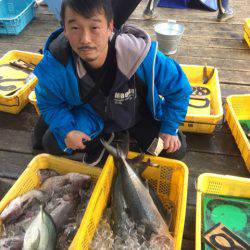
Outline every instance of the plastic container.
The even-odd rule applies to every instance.
[[[0,0],[0,34],[5,35],[18,35],[25,27],[34,17],[35,15],[34,0]]]
[[[36,111],[39,116],[40,114],[37,103],[36,95],[34,90],[32,91],[31,92],[28,97],[29,98],[29,102],[34,106]]]
[[[250,37],[250,18],[247,18],[245,21],[244,25],[243,26],[245,32],[247,33],[248,37]]]
[[[6,112],[10,113],[15,114],[19,113],[28,102],[28,97],[30,93],[34,88],[37,82],[37,78],[31,73],[26,79],[25,82],[20,89],[13,93],[14,94],[6,95],[0,94],[0,111]],[[40,61],[42,59],[43,55],[35,53],[20,51],[12,50],[14,51],[10,51],[3,56],[0,60],[0,68],[2,64],[3,65],[8,65],[9,62],[15,60],[20,59],[28,63],[31,63],[37,65]],[[10,76],[7,76],[7,78],[15,78],[15,77],[10,71]]]
[[[250,144],[249,140],[246,135],[241,126],[239,120],[250,120],[250,94],[245,94],[247,95],[232,95],[227,97],[226,108],[226,119],[237,144],[237,145],[246,164],[246,166],[249,172],[250,172]]]
[[[86,166],[79,162],[74,161],[70,160],[60,157],[56,157],[51,155],[45,154],[40,154],[32,159],[25,170],[18,179],[1,201],[0,204],[0,214],[7,205],[8,205],[10,201],[34,188],[40,187],[40,180],[36,172],[40,169],[45,169],[47,168],[52,169],[62,174],[65,174],[71,172],[75,172],[90,175],[95,183],[102,172],[100,168]],[[97,191],[93,191],[93,197],[95,197]],[[72,246],[74,241],[77,241],[76,236],[71,244]],[[84,221],[83,219],[81,226],[83,226]],[[90,205],[92,199],[91,197],[89,205]]]
[[[248,18],[247,20],[246,18],[244,25],[243,24],[244,34],[244,38],[246,41],[249,47],[250,47],[250,18]]]
[[[245,178],[226,175],[220,175],[207,173],[203,173],[198,177],[197,188],[196,212],[196,233],[195,250],[202,250],[202,241],[201,236],[203,232],[202,217],[202,194],[210,194],[227,196],[236,197],[246,198],[250,198],[250,178]]]
[[[157,41],[159,42],[159,49],[164,53],[165,53],[169,55],[174,54],[177,52],[177,48],[185,29],[183,24],[176,23],[176,21],[174,20],[168,20],[168,22],[163,23],[159,23],[154,26],[154,30],[156,34]]]
[[[150,159],[152,163],[160,164],[160,167],[149,167],[144,171],[143,176],[144,178],[148,179],[149,183],[156,191],[164,206],[165,207],[172,206],[174,207],[173,214],[173,228],[175,243],[175,249],[177,250],[181,249],[182,239],[185,219],[188,179],[188,169],[186,165],[180,161],[168,159],[160,157],[156,157],[145,155],[145,159]],[[84,216],[81,226],[78,231],[74,241],[71,245],[71,249],[88,249],[90,243],[98,226],[99,221],[107,204],[107,201],[109,197],[110,189],[115,169],[113,159],[113,157],[109,156],[104,167],[101,175],[96,185],[89,204]],[[128,157],[136,157],[137,153],[130,152]]]
[[[250,48],[250,36],[248,36],[248,35],[245,31],[244,34],[244,38]]]
[[[203,84],[203,72],[204,66],[196,65],[181,65],[181,66],[185,73],[192,87],[200,87],[205,88],[209,90],[209,95],[204,96],[210,100],[209,106],[210,110],[197,108],[196,110],[189,107],[185,120],[180,126],[179,128],[183,131],[197,133],[202,133],[211,134],[215,129],[217,125],[221,124],[223,117],[223,110],[221,98],[221,93],[219,81],[218,70],[215,68],[213,76],[208,82],[207,84]],[[210,66],[207,66],[208,72],[208,76],[212,72],[214,68]],[[194,100],[190,100],[190,104],[193,103]],[[202,106],[202,101],[200,101]]]

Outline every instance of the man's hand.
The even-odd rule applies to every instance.
[[[70,131],[65,138],[65,143],[68,149],[69,148],[74,150],[79,149],[84,149],[86,147],[83,143],[83,140],[89,141],[92,139],[89,136],[82,132],[81,131],[73,130],[74,131]]]
[[[177,135],[173,136],[175,135],[166,134],[164,133],[160,133],[159,135],[164,142],[164,148],[168,153],[172,153],[176,151],[181,147],[181,143]]]

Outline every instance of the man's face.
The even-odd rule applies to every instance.
[[[108,25],[104,12],[100,13],[96,12],[91,18],[86,18],[80,15],[73,10],[66,6],[65,13],[64,30],[65,36],[68,40],[72,48],[83,60],[89,64],[94,67],[101,67],[105,60],[107,54],[109,37],[111,36],[113,28],[113,24],[112,20]]]

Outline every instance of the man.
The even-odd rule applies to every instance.
[[[44,57],[34,71],[39,80],[36,89],[37,101],[41,117],[35,129],[35,146],[42,147],[49,153],[60,155],[64,153],[70,154],[74,151],[84,150],[83,162],[93,165],[97,165],[103,156],[104,150],[98,137],[102,137],[110,143],[113,139],[113,132],[128,130],[131,136],[135,138],[142,150],[146,152],[154,138],[162,137],[165,151],[161,155],[178,158],[184,157],[186,147],[185,138],[178,130],[179,123],[184,120],[192,90],[184,73],[178,64],[158,51],[156,42],[152,42],[148,34],[142,30],[131,26],[125,26],[113,34],[113,17],[111,5],[109,0],[63,0],[61,14],[63,29],[58,30],[50,36],[45,46]]]

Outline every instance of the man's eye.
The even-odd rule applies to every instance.
[[[78,30],[78,27],[71,27],[72,30]]]
[[[100,28],[96,26],[95,26],[91,28],[94,30],[98,30]]]

